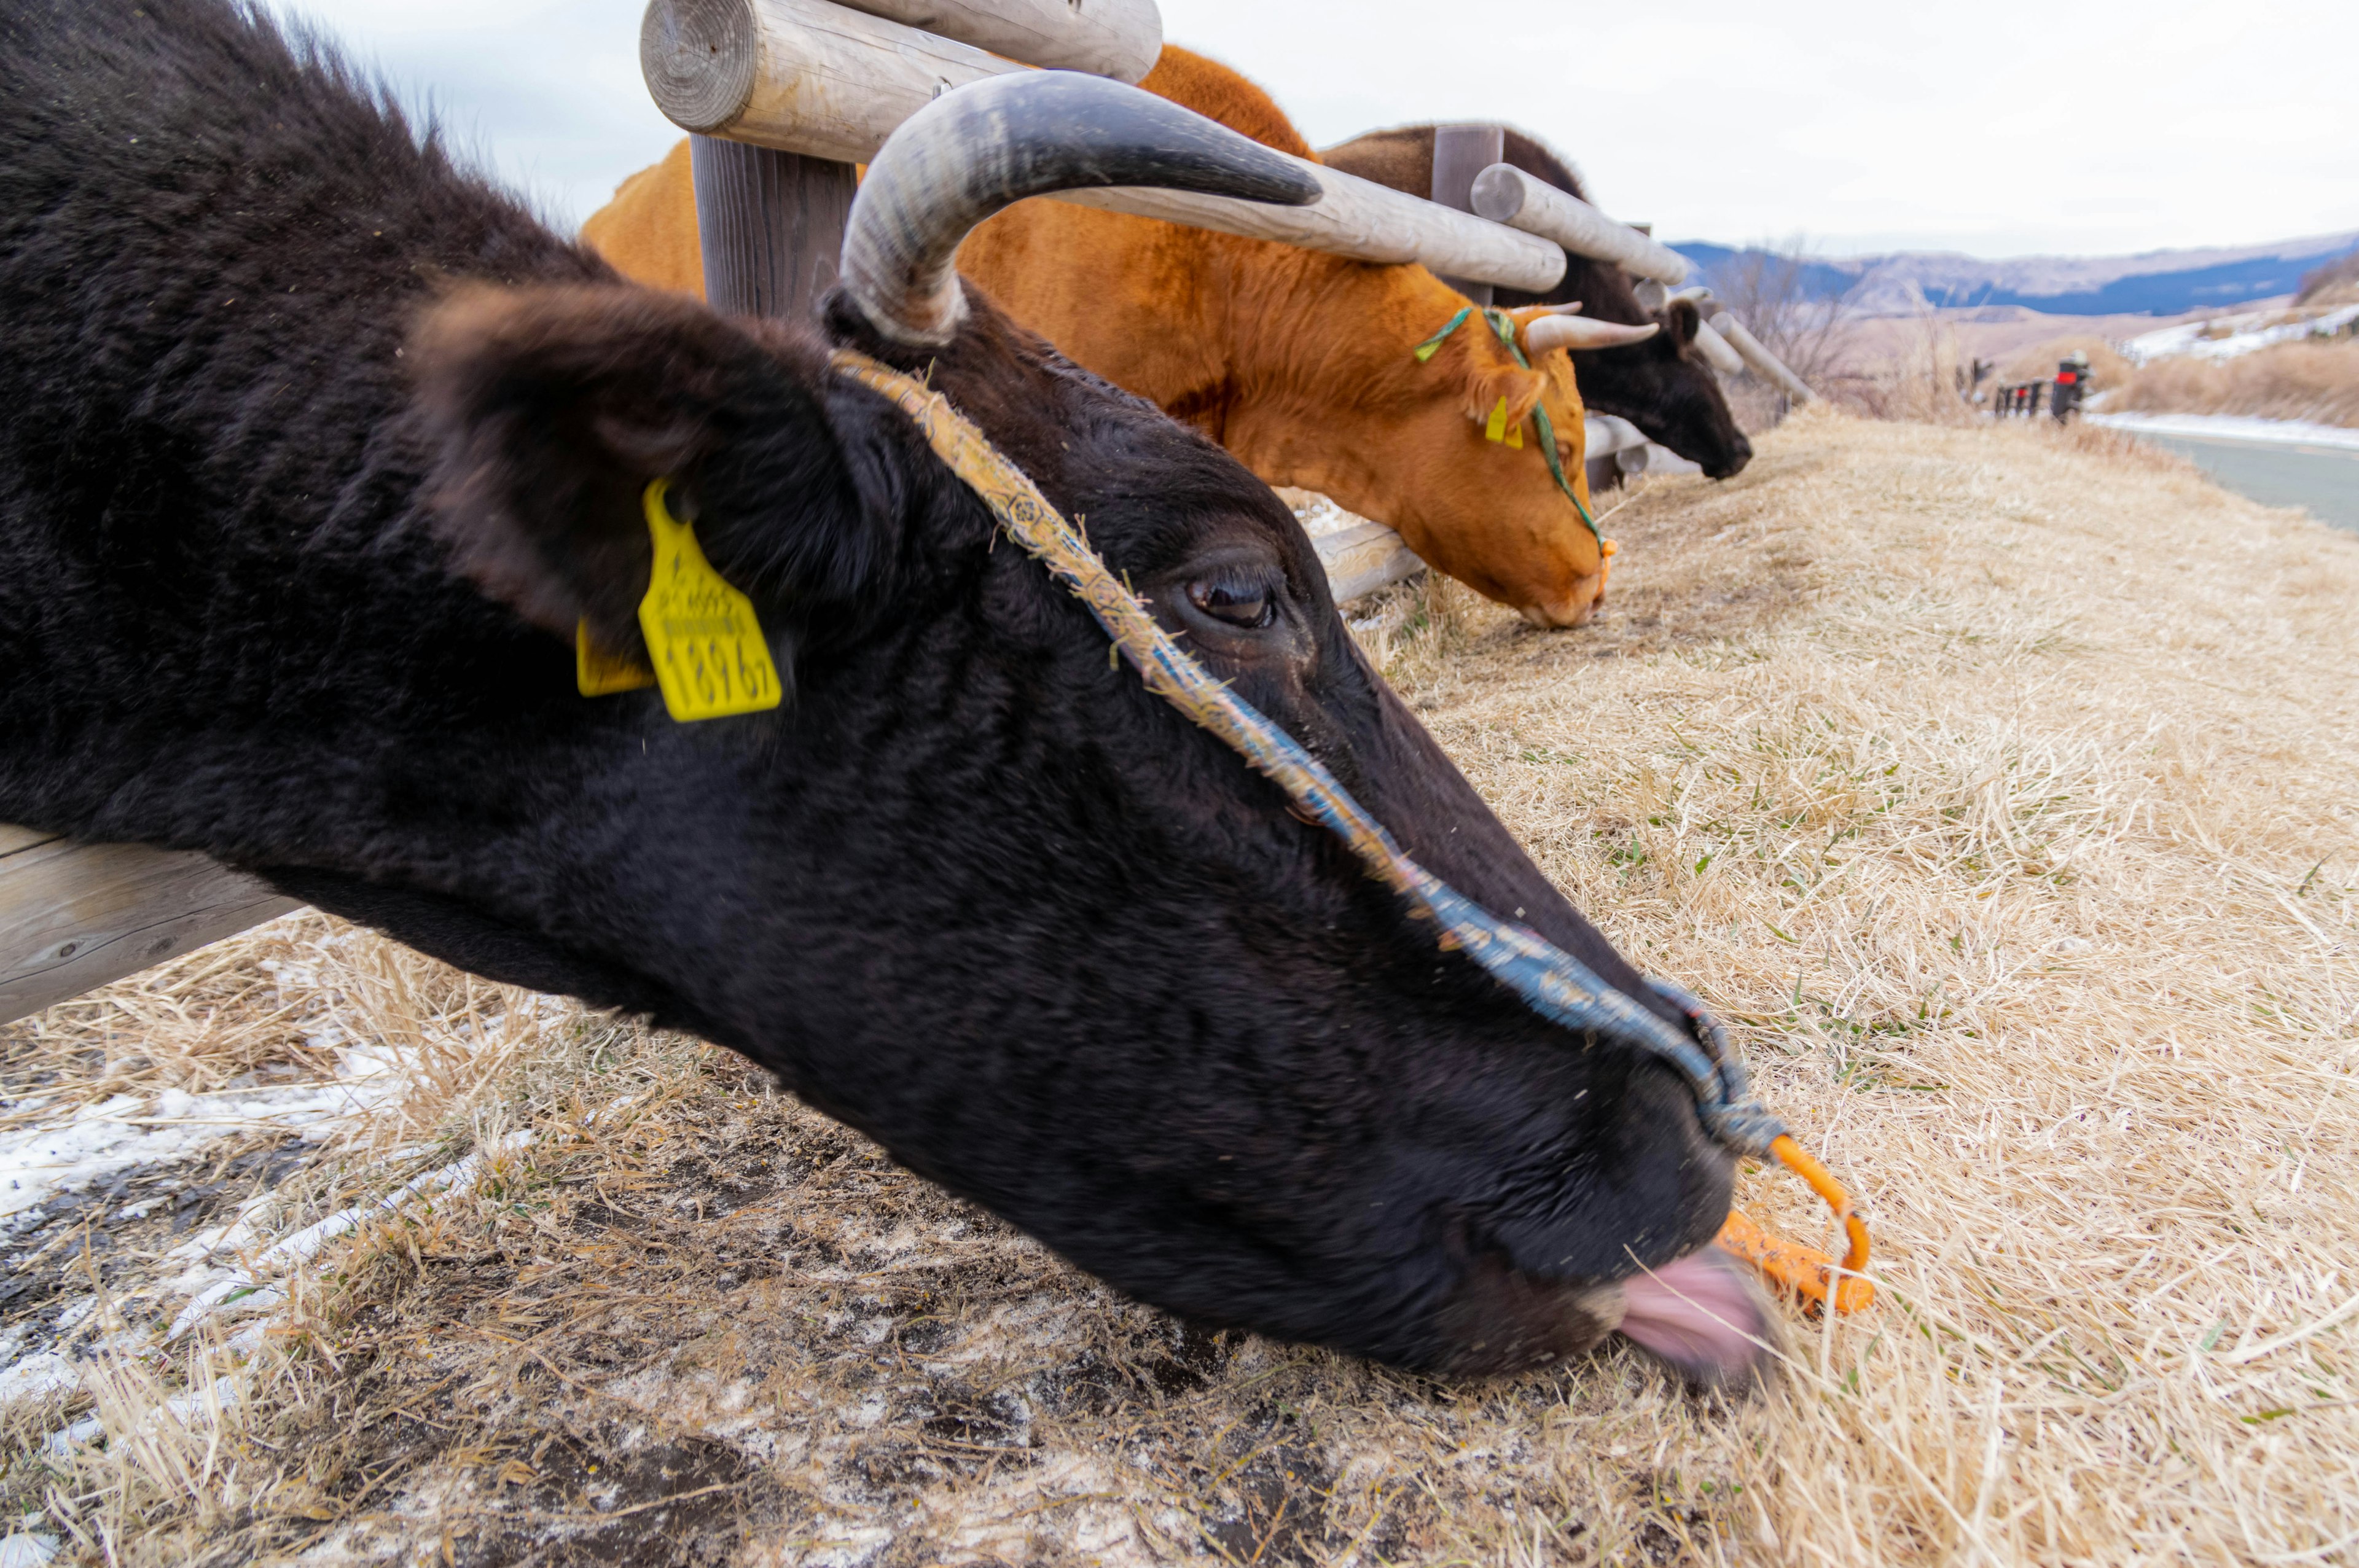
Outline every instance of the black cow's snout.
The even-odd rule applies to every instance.
[[[1753,456],[1753,449],[1745,437],[1739,435],[1727,446],[1725,457],[1702,466],[1707,478],[1717,480],[1729,478],[1743,470]]]

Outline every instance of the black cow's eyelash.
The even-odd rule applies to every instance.
[[[1276,586],[1256,577],[1212,577],[1190,583],[1186,590],[1190,602],[1203,614],[1241,629],[1256,630],[1266,627],[1275,620],[1277,591]]]

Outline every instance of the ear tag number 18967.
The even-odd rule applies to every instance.
[[[644,492],[644,507],[653,543],[653,568],[648,589],[638,609],[640,625],[667,708],[674,720],[685,722],[770,709],[780,705],[784,688],[750,600],[718,575],[704,557],[689,524],[671,516],[665,503],[667,481],[658,479]]]

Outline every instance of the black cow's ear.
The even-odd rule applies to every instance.
[[[1700,329],[1701,318],[1699,308],[1691,299],[1678,299],[1670,302],[1662,316],[1665,333],[1676,346],[1683,350],[1694,341]]]
[[[623,654],[640,648],[636,610],[648,585],[652,550],[642,499],[650,480],[672,480],[672,510],[695,523],[700,544],[715,569],[757,601],[843,596],[878,556],[854,470],[832,429],[821,385],[829,373],[817,347],[785,332],[759,335],[682,297],[630,287],[506,288],[472,286],[449,294],[423,316],[409,344],[420,409],[437,449],[433,494],[439,526],[468,576],[532,622],[571,640],[582,622],[601,646]]]

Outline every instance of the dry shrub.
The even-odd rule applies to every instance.
[[[1962,352],[1955,333],[1930,312],[1908,323],[1905,334],[1881,334],[1886,345],[1879,354],[1867,351],[1868,332],[1853,333],[1845,356],[1821,376],[1818,390],[1837,408],[1878,419],[1957,426],[1973,422],[1978,413],[1969,400],[1970,359]]]
[[[2297,301],[2300,305],[2329,307],[2359,302],[2359,248],[2323,265],[2302,276]]]
[[[2344,341],[2329,343],[2283,343],[2221,362],[2180,356],[2155,360],[2131,372],[2124,381],[2100,380],[2106,412],[2182,413],[2239,415],[2359,427],[2359,341]]]
[[[1398,589],[1361,616],[1394,681],[1550,874],[1642,965],[1695,986],[1734,1026],[1774,1105],[1866,1196],[1877,1222],[1880,1303],[1856,1319],[1792,1322],[1786,1370],[1751,1399],[1694,1398],[1622,1349],[1549,1375],[1455,1389],[1244,1336],[1205,1336],[1123,1300],[701,1046],[633,1033],[599,1051],[551,1025],[544,1076],[523,1064],[473,1111],[540,1135],[484,1184],[372,1228],[330,1257],[248,1371],[254,1391],[219,1439],[240,1479],[160,1454],[102,1549],[117,1561],[583,1561],[928,1563],[2267,1563],[2349,1560],[2359,1511],[2359,542],[2223,494],[2189,471],[2042,422],[1951,429],[1872,422],[1804,408],[1734,481],[1647,480],[1612,519],[1624,546],[1606,611],[1584,632],[1544,634],[1456,589]],[[1789,1236],[1820,1238],[1824,1218],[1791,1180],[1748,1173],[1740,1201]],[[417,976],[418,1018],[461,1017],[459,980]]]

